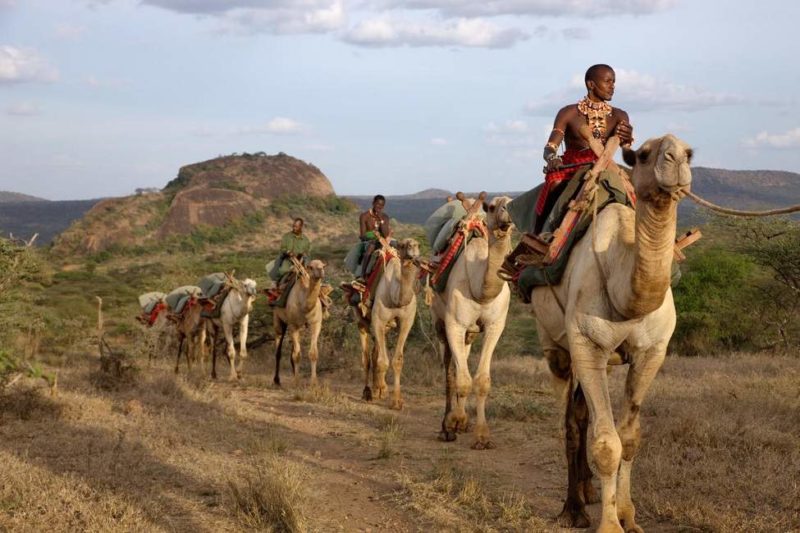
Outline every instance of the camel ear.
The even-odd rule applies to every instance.
[[[494,204],[488,204],[485,202],[483,202],[483,208],[484,212],[493,212],[495,207]]]
[[[629,148],[623,148],[623,159],[625,163],[632,167],[636,164],[636,152]]]

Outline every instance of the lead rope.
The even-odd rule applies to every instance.
[[[756,211],[750,211],[727,208],[717,205],[702,198],[694,193],[687,190],[686,195],[698,204],[713,211],[734,216],[745,217],[761,217],[800,212],[800,204],[772,210]]]

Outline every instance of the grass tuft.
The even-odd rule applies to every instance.
[[[303,511],[306,495],[304,489],[305,476],[297,466],[285,460],[273,457],[254,463],[241,478],[228,481],[228,496],[242,528],[271,532],[299,533],[307,531],[307,521]]]

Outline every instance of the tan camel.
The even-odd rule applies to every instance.
[[[317,383],[316,367],[318,359],[318,341],[322,326],[323,312],[320,296],[325,264],[319,260],[312,260],[305,269],[298,263],[295,268],[299,270],[297,282],[293,285],[287,298],[286,306],[282,308],[277,307],[273,309],[273,321],[276,338],[276,364],[274,378],[275,385],[280,386],[280,362],[283,342],[287,332],[292,341],[292,349],[291,360],[295,386],[299,385],[299,360],[301,351],[300,338],[300,331],[307,327],[310,333],[309,349],[308,353],[311,364],[311,385],[316,387]]]
[[[206,357],[205,353],[206,329],[206,319],[201,316],[206,299],[191,296],[182,313],[173,317],[178,344],[175,373],[179,373],[179,363],[184,341],[187,341],[186,361],[188,370],[191,371],[192,362],[200,362],[203,374],[205,374],[205,368]]]
[[[365,385],[362,396],[364,400],[371,401],[373,397],[373,392],[370,386],[370,376],[375,396],[379,399],[386,397],[387,387],[385,378],[389,363],[386,334],[389,329],[398,326],[398,334],[391,363],[393,368],[394,384],[391,408],[400,410],[403,405],[400,382],[403,364],[404,346],[416,316],[417,307],[415,289],[416,282],[420,268],[416,262],[420,254],[419,243],[414,239],[408,238],[399,242],[396,255],[386,265],[382,276],[374,290],[374,299],[367,317],[362,316],[356,307],[362,351],[362,363],[365,374]],[[369,347],[370,330],[374,339],[374,346],[371,354]]]
[[[637,152],[625,150],[624,160],[633,167],[632,181],[638,198],[635,210],[620,204],[612,204],[600,212],[585,236],[573,250],[560,285],[551,288],[538,286],[532,292],[532,305],[542,346],[550,367],[567,396],[566,431],[569,489],[559,521],[563,526],[588,527],[590,522],[583,506],[594,498],[586,454],[589,449],[601,482],[602,517],[598,532],[642,532],[636,524],[630,489],[632,464],[640,443],[639,411],[645,395],[663,361],[676,321],[670,278],[677,219],[677,204],[691,184],[690,160],[693,153],[688,145],[671,135],[646,141]],[[607,364],[629,363],[622,416],[619,426],[615,428],[607,380]]]
[[[457,432],[467,430],[468,419],[466,411],[467,398],[474,385],[477,398],[477,419],[473,449],[493,448],[485,415],[485,407],[491,384],[490,369],[492,355],[505,326],[510,300],[510,290],[507,283],[497,276],[499,268],[511,248],[511,218],[505,207],[512,200],[507,197],[497,197],[488,205],[486,222],[489,238],[473,237],[454,265],[444,291],[435,295],[431,309],[434,324],[443,349],[446,378],[446,398],[440,440],[455,441]],[[480,331],[484,334],[479,362],[474,381],[470,374],[468,360],[472,343]]]

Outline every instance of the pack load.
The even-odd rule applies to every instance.
[[[203,293],[202,289],[197,286],[183,286],[173,290],[165,297],[165,301],[170,311],[174,315],[180,315],[187,309],[186,304],[193,299],[198,299],[202,297]]]
[[[430,216],[424,225],[427,237],[433,244],[432,249],[433,257],[428,265],[423,265],[423,270],[429,271],[429,284],[436,292],[442,292],[446,288],[448,279],[453,267],[466,247],[473,238],[488,238],[488,231],[485,220],[486,214],[483,208],[483,203],[486,197],[486,193],[482,192],[477,200],[468,199],[461,193],[457,193],[457,200],[450,201],[439,208]]]
[[[165,301],[166,293],[155,291],[142,294],[138,297],[138,301],[141,308],[141,313],[137,320],[151,327],[156,321],[161,312],[167,308],[167,305]]]
[[[222,272],[217,272],[205,276],[198,281],[198,287],[201,289],[203,297],[208,300],[202,313],[203,318],[218,318],[221,311],[221,304],[229,292],[230,288],[227,275]]]

